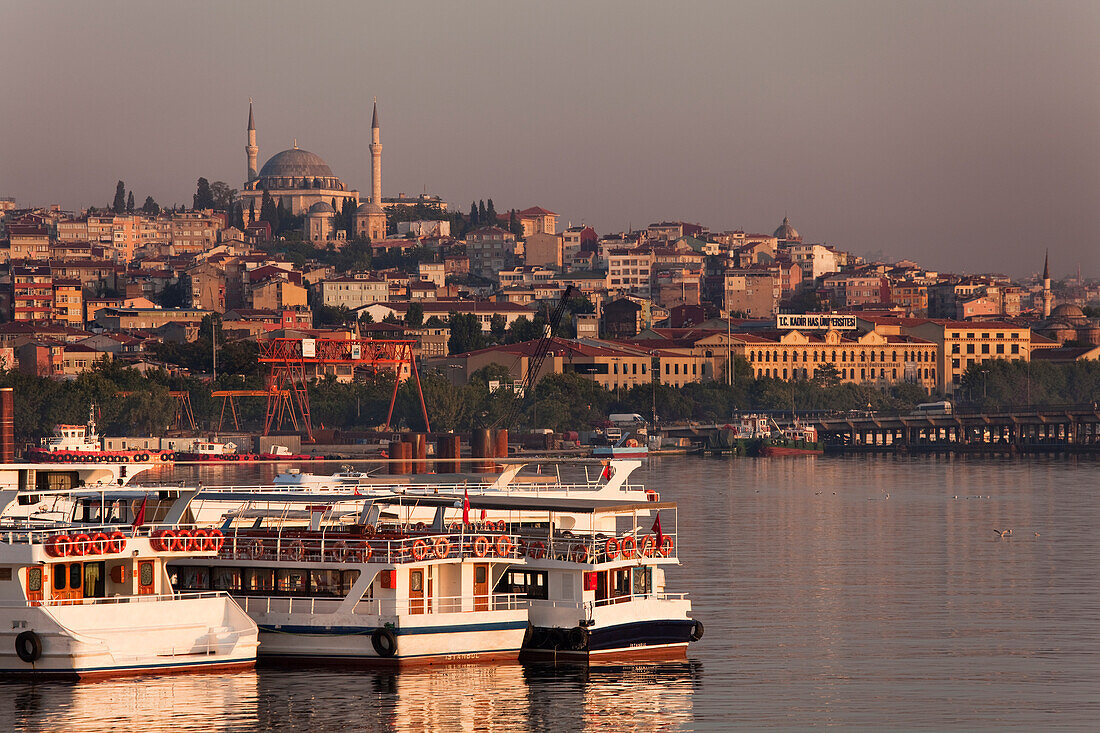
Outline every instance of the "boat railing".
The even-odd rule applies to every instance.
[[[472,559],[547,559],[585,564],[649,558],[677,560],[675,534],[664,534],[659,543],[656,534],[625,534],[621,536],[609,536],[602,532],[558,531],[533,531],[529,528],[483,530],[470,532],[463,529],[445,534],[405,533],[390,538],[381,534],[321,531],[320,535],[283,528],[276,530],[234,529],[227,534],[219,553],[220,558],[306,563],[374,563],[397,564],[428,561]]]
[[[612,605],[626,602],[646,600],[655,601],[682,601],[687,600],[689,594],[685,593],[648,592],[650,593],[633,593],[594,600],[594,606],[598,607]]]
[[[0,608],[25,608],[29,606],[39,607],[66,606],[115,605],[137,603],[222,598],[229,598],[229,594],[223,591],[201,591],[199,592],[183,592],[164,594],[147,594],[65,599],[47,599],[16,602],[0,602]]]
[[[386,599],[363,599],[357,602],[353,611],[355,615],[382,617],[401,615],[456,613],[482,611],[520,610],[526,608],[528,599],[524,594],[511,594],[493,593],[461,596],[441,596],[418,598]],[[342,599],[314,597],[262,596],[240,596],[238,601],[246,612],[252,614],[299,614],[314,615],[332,613],[342,603]]]
[[[88,546],[83,553],[78,552],[73,554],[94,554],[86,552],[91,546],[91,538],[99,534],[110,536],[116,532],[122,532],[128,540],[147,531],[144,527],[136,530],[129,524],[84,524],[64,522],[52,522],[46,527],[19,526],[0,528],[0,541],[9,544],[44,544],[53,537],[64,534],[72,538],[81,535],[89,535],[89,540],[80,542],[87,542]]]
[[[602,490],[605,486],[597,482],[577,482],[573,483],[551,482],[542,483],[512,482],[501,488],[493,488],[493,482],[420,483],[388,482],[353,483],[320,476],[318,481],[296,484],[202,484],[202,491],[241,494],[278,494],[282,492],[308,492],[312,490],[347,491],[350,497],[368,498],[371,492],[390,494],[396,493],[415,497],[419,495],[432,496],[437,494],[482,496],[506,493],[518,493],[538,496],[545,494],[563,495],[577,494],[583,496]],[[619,491],[646,493],[644,485],[625,482]],[[202,495],[195,501],[202,501]]]

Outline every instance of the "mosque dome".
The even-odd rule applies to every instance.
[[[310,215],[335,214],[335,210],[333,208],[328,202],[321,201],[315,203],[310,206],[307,213]]]
[[[379,205],[372,203],[362,203],[357,208],[356,213],[359,215],[366,215],[374,213],[384,213],[384,209]]]
[[[1064,303],[1055,307],[1051,312],[1051,319],[1056,318],[1073,320],[1084,319],[1085,317],[1083,310],[1079,306],[1069,303]]]
[[[801,236],[797,231],[790,223],[788,217],[785,216],[781,225],[777,228],[773,234],[773,236],[780,240],[797,241],[801,241]]]
[[[311,152],[295,147],[278,153],[268,160],[259,172],[261,178],[270,177],[299,178],[303,177],[318,178],[333,178],[334,176],[329,166],[318,156]]]

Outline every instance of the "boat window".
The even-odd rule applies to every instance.
[[[53,590],[58,591],[64,590],[67,586],[66,584],[67,574],[65,565],[61,564],[56,566],[53,575]]]
[[[275,587],[274,578],[274,570],[266,568],[251,568],[245,570],[245,578],[244,587],[246,591],[256,592],[259,591],[273,591]]]
[[[277,590],[281,593],[287,593],[304,594],[307,587],[307,583],[308,571],[299,569],[279,569],[277,572]]]
[[[84,596],[87,598],[100,598],[105,597],[105,562],[90,562],[84,564]]]
[[[77,590],[82,587],[82,568],[81,563],[73,563],[69,565],[69,572],[68,585],[70,589]]]
[[[310,585],[311,595],[322,596],[340,597],[345,594],[342,585],[341,571],[337,570],[312,570],[310,573]]]
[[[410,591],[415,592],[422,592],[423,588],[423,575],[422,571],[410,571]],[[484,582],[483,568],[478,567],[474,570],[481,569],[482,571],[482,580],[477,582]]]
[[[608,599],[608,574],[605,570],[604,572],[598,572],[597,577],[595,597],[597,601]]]
[[[204,567],[184,566],[180,569],[176,589],[179,590],[208,590],[210,577],[208,568]]]
[[[42,590],[43,572],[41,567],[33,567],[28,569],[27,582],[28,591],[33,592],[39,592]]]
[[[360,570],[344,570],[342,573],[343,592],[347,593],[358,580],[360,575]],[[373,585],[367,587],[365,597],[369,598],[373,598]]]
[[[633,595],[647,595],[651,593],[652,587],[652,569],[649,567],[634,567],[632,571],[633,579]]]
[[[517,594],[524,594],[528,599],[548,599],[547,572],[542,571],[510,570],[504,573],[494,589],[494,593]]]
[[[611,571],[612,581],[613,596],[624,596],[629,595],[631,590],[630,581],[630,568],[623,568]]]
[[[0,581],[11,581],[13,577],[13,573],[12,568],[8,567],[2,567],[0,570]]]
[[[227,591],[238,591],[242,590],[242,572],[240,568],[214,567],[211,574],[212,587],[214,590]]]

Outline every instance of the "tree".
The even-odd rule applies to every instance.
[[[284,205],[282,197],[281,196],[276,205],[276,211],[278,226],[277,232],[281,233],[283,231],[289,228],[289,223],[286,209]]]
[[[490,197],[486,205],[486,217],[489,224],[494,226],[497,225],[497,217],[493,201]]]
[[[494,223],[489,220],[484,201],[480,200],[478,208],[478,221],[483,226],[490,226]]]
[[[125,184],[121,179],[117,183],[113,203],[110,210],[117,214],[124,213],[126,202]]]
[[[469,225],[471,229],[478,227],[479,223],[477,203],[472,201],[471,205],[469,217]]]
[[[497,313],[492,316],[490,323],[490,331],[495,342],[499,344],[503,344],[505,339],[507,323],[503,314]]]
[[[278,231],[279,223],[279,213],[274,201],[267,189],[264,189],[262,199],[260,216],[260,220],[267,222],[271,228],[271,231],[273,235]]]
[[[154,216],[158,215],[160,212],[160,207],[151,196],[147,196],[142,207],[142,212],[149,215]]]
[[[459,354],[484,348],[486,344],[486,340],[481,328],[478,317],[474,314],[452,313],[449,319],[449,330],[450,334],[448,344],[449,354]]]
[[[411,302],[407,310],[405,319],[406,325],[412,328],[418,328],[422,326],[424,319],[424,315],[423,306],[418,302]]]
[[[196,192],[193,197],[193,209],[197,210],[204,209],[211,209],[215,208],[215,204],[213,195],[210,184],[206,178],[200,177],[197,182],[197,187]]]
[[[250,199],[249,219],[249,223],[253,223],[257,221],[255,206],[255,198]],[[267,193],[265,190],[265,195]]]
[[[523,233],[522,224],[518,221],[515,209],[511,209],[509,216],[509,230],[515,237],[522,237]]]
[[[229,212],[237,198],[237,190],[231,187],[223,181],[217,181],[209,185],[212,205],[209,208],[222,211]]]
[[[128,194],[126,204],[126,213],[133,213],[135,207],[135,203],[134,196],[132,190]]]

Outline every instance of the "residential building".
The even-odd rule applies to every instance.
[[[466,246],[470,271],[483,277],[492,278],[501,270],[519,265],[518,249],[515,236],[506,230],[493,226],[488,226],[469,232],[466,238]]]
[[[751,269],[729,269],[722,275],[721,288],[723,308],[730,314],[739,313],[749,318],[757,318],[768,317],[776,313],[781,296],[781,280],[776,269],[755,268]]]
[[[517,220],[522,227],[523,237],[525,239],[535,233],[556,234],[558,214],[538,206],[536,206],[517,212]]]
[[[559,271],[563,268],[564,258],[564,239],[562,235],[537,231],[525,237],[524,242],[524,262],[526,266],[531,267],[537,266],[554,268]]]

